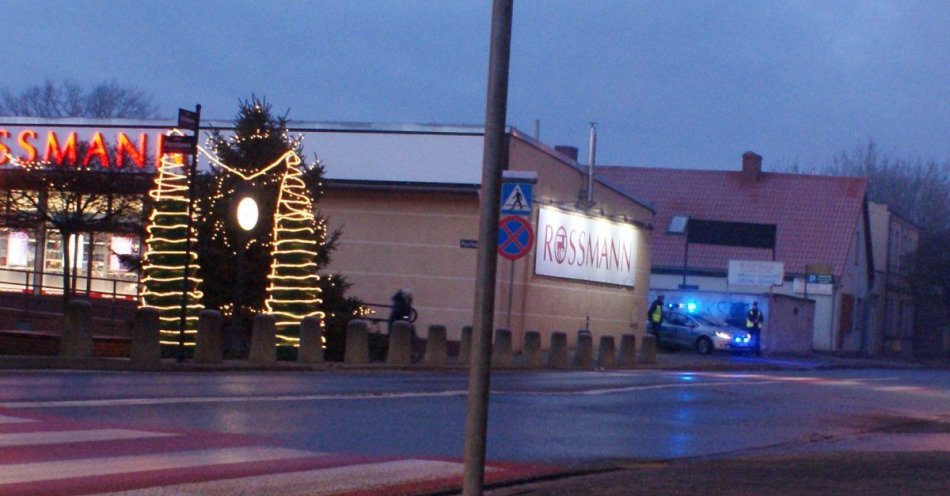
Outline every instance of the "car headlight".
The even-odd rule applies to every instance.
[[[715,336],[721,339],[729,340],[733,339],[731,335],[725,332],[721,331],[715,331]]]

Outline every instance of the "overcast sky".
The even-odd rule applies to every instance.
[[[795,163],[807,168],[830,162],[832,155],[857,148],[872,139],[891,157],[950,161],[950,3],[946,0],[653,1],[637,0],[515,0],[508,123],[531,134],[538,118],[544,143],[577,145],[586,160],[588,123],[598,122],[597,164],[728,169],[739,169],[741,152],[752,150],[764,155],[766,168]],[[203,117],[231,119],[241,99],[257,93],[295,120],[400,123],[483,124],[484,118],[491,2],[460,0],[195,1],[3,0],[0,5],[5,47],[0,86],[17,91],[48,78],[76,80],[86,86],[112,80],[140,87],[155,98],[163,116],[172,117],[179,107],[203,106]]]

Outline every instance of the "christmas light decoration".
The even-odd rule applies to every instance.
[[[317,309],[321,305],[318,268],[316,261],[318,240],[321,232],[316,224],[313,208],[300,167],[302,160],[293,150],[284,153],[280,158],[252,173],[246,173],[223,162],[200,146],[198,150],[216,166],[246,181],[279,177],[280,185],[269,246],[273,261],[271,265],[266,289],[265,312],[277,315],[278,343],[296,345],[300,341],[296,334],[301,320],[310,316],[319,316],[322,322],[324,314]],[[214,228],[219,234],[223,232],[224,223],[218,220]],[[234,192],[220,194],[217,199],[223,199]]]
[[[307,194],[307,190],[300,167],[301,159],[294,153],[286,157],[286,166],[279,191],[272,235],[271,253],[273,260],[268,278],[266,310],[277,317],[278,337],[286,342],[299,342],[299,338],[287,332],[297,327],[303,318],[318,315],[322,321],[324,315],[317,309],[321,305],[317,259],[317,231],[312,202]]]
[[[180,328],[180,315],[182,299],[182,281],[184,277],[185,248],[187,232],[188,188],[187,168],[181,155],[163,155],[160,159],[160,167],[156,174],[154,186],[148,195],[155,201],[147,228],[146,250],[144,257],[141,300],[142,305],[157,308],[160,313],[161,345],[177,345]],[[185,346],[194,346],[198,314],[203,307],[201,303],[202,293],[198,288],[201,282],[197,274],[199,268],[196,252],[191,252],[190,257],[189,284],[186,307]],[[191,230],[192,245],[196,244],[196,232]]]

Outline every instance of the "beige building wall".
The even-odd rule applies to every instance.
[[[343,234],[328,271],[344,274],[352,286],[349,293],[370,304],[390,305],[392,296],[399,288],[411,288],[419,317],[415,325],[420,336],[425,336],[429,324],[447,325],[450,339],[459,339],[462,326],[471,324],[474,293],[476,249],[460,248],[460,240],[478,238],[478,198],[474,189],[467,193],[413,192],[395,189],[330,189],[318,205],[322,213],[329,217],[331,229],[342,228]],[[387,308],[373,307],[377,312],[373,317],[384,319],[389,317]],[[379,328],[386,331],[384,322]]]
[[[342,188],[331,184],[317,208],[329,218],[330,228],[342,227],[343,235],[328,271],[342,273],[353,285],[349,293],[369,303],[388,305],[393,294],[401,287],[412,288],[419,317],[415,326],[422,337],[430,324],[447,325],[449,339],[459,339],[462,327],[472,322],[477,250],[460,246],[460,241],[478,239],[479,198],[475,187],[375,186],[370,183]],[[650,263],[649,256],[650,230],[643,228],[652,222],[652,210],[599,183],[594,186],[595,206],[587,214],[620,222],[639,222],[636,259],[635,288],[540,276],[534,274],[534,251],[514,262],[498,257],[495,315],[495,328],[511,327],[515,350],[520,349],[526,329],[540,331],[543,347],[549,346],[551,331],[567,331],[570,345],[576,341],[576,331],[587,326],[587,318],[596,343],[601,335],[617,336],[633,332],[641,339],[645,330],[638,324],[645,319]],[[548,147],[513,135],[509,144],[509,169],[538,172],[531,223],[536,230],[539,207],[560,205],[572,210],[586,181],[584,173]],[[375,318],[388,318],[388,309],[379,308]],[[513,287],[508,292],[512,268],[514,272]],[[509,326],[509,296],[511,301]]]
[[[516,348],[520,347],[525,330],[538,330],[541,334],[543,347],[548,347],[551,331],[566,331],[571,347],[576,341],[577,330],[589,328],[594,336],[595,346],[601,335],[615,335],[618,345],[620,336],[625,333],[635,333],[641,340],[645,331],[639,323],[645,319],[650,268],[650,230],[640,227],[638,233],[634,288],[536,275],[534,265],[537,241],[528,256],[515,262],[516,285],[512,294],[514,302],[512,320],[513,341]],[[543,145],[526,138],[512,137],[509,146],[509,169],[538,172],[538,181],[534,187],[531,225],[536,229],[540,206],[552,206],[571,211],[581,211],[576,208],[579,192],[586,187],[586,174]],[[595,180],[594,187],[594,207],[584,212],[588,216],[623,222],[635,221],[644,226],[652,224],[653,211]],[[511,265],[506,259],[499,259],[499,280],[504,282],[499,287],[498,295],[504,309],[507,305],[507,280]],[[496,324],[505,324],[496,318]]]

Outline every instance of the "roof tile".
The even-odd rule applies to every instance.
[[[653,267],[675,268],[683,266],[685,238],[682,234],[670,234],[665,232],[671,215],[687,215],[696,219],[773,224],[777,225],[776,260],[785,262],[785,273],[804,274],[806,264],[823,263],[831,265],[837,275],[841,274],[860,220],[867,184],[866,178],[806,175],[779,173],[762,173],[756,182],[743,181],[742,172],[609,166],[597,166],[596,175],[626,193],[654,202],[657,210],[651,252]],[[772,250],[691,244],[689,250],[689,265],[690,269],[726,270],[729,259],[756,260],[772,260]]]

